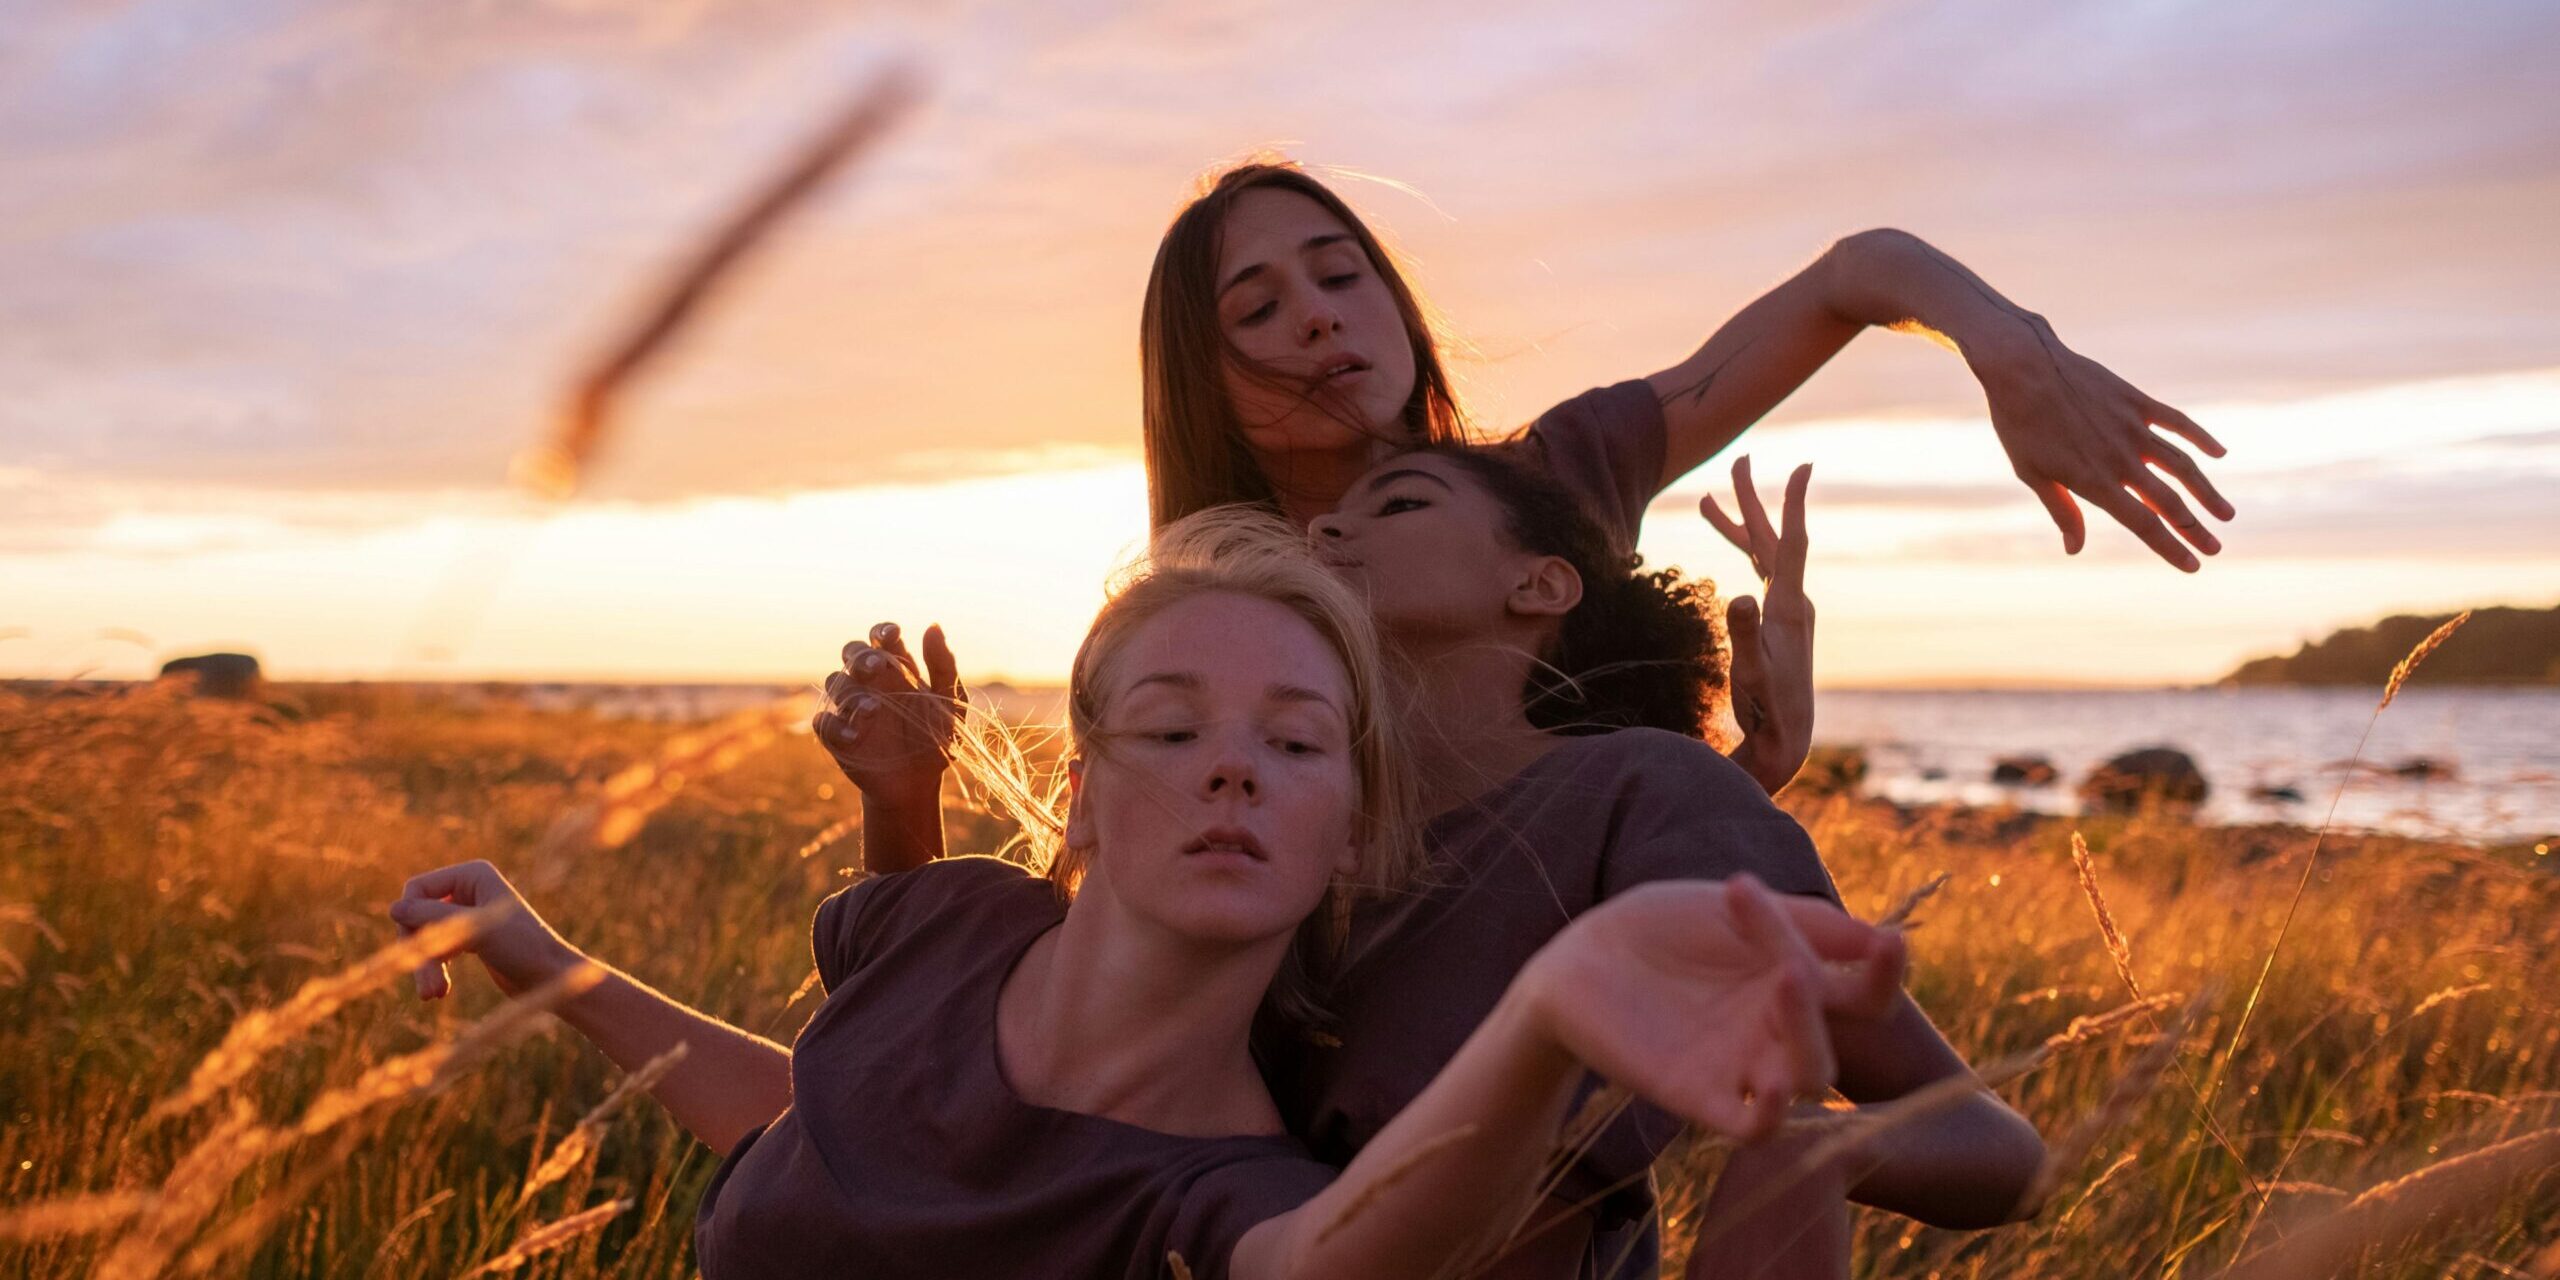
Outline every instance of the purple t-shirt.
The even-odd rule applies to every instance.
[[[1226,1277],[1233,1245],[1254,1225],[1299,1206],[1336,1175],[1290,1136],[1183,1137],[1023,1101],[1002,1076],[995,1035],[997,998],[1006,976],[1031,943],[1063,918],[1064,907],[1050,883],[1011,863],[988,857],[955,857],[857,883],[821,903],[812,939],[826,998],[794,1043],[791,1106],[732,1150],[705,1191],[694,1230],[698,1265],[707,1280],[812,1277],[912,1280],[1010,1276],[1153,1279],[1167,1274],[1167,1253],[1179,1252],[1196,1277]]]
[[[1618,551],[1632,551],[1644,510],[1662,487],[1667,431],[1661,403],[1649,381],[1636,379],[1586,392],[1557,404],[1520,432],[1514,441],[1534,447],[1554,477],[1579,498]]]
[[[1664,879],[1721,879],[1749,871],[1778,892],[1838,898],[1808,835],[1742,770],[1702,741],[1659,730],[1637,728],[1561,739],[1546,755],[1468,804],[1433,817],[1424,832],[1431,865],[1418,886],[1355,911],[1346,966],[1328,1003],[1338,1020],[1338,1044],[1275,1034],[1264,1045],[1266,1074],[1291,1128],[1323,1160],[1343,1165],[1424,1089],[1491,1010],[1522,965],[1572,918],[1631,886]],[[1600,1274],[1636,1238],[1636,1272],[1647,1275],[1659,1260],[1648,1231],[1653,1203],[1647,1169],[1682,1126],[1668,1114],[1640,1103],[1605,1130],[1556,1191],[1567,1202],[1596,1199],[1595,1236],[1584,1274]]]

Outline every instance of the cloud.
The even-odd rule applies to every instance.
[[[2554,522],[2552,495],[2560,475],[2533,471],[2471,470],[2399,475],[2362,465],[2328,468],[2250,503],[2232,523],[2216,526],[2226,546],[2224,560],[2448,560],[2552,563],[2560,554],[2560,522]],[[2048,556],[2050,536],[2023,536],[2013,520],[1996,527],[1976,527],[1918,537],[1871,559],[1897,561],[2028,561]],[[2101,560],[2139,560],[2152,554],[2099,513],[2084,506],[2092,530],[2085,556]]]
[[[848,12],[815,3],[348,6],[309,0],[151,1],[29,14],[0,45],[0,138],[14,175],[0,202],[0,463],[63,475],[330,491],[495,486],[511,453],[540,433],[568,374],[689,236],[889,48],[922,49],[940,88],[930,112],[768,252],[644,387],[604,491],[643,498],[872,483],[915,472],[920,455],[1128,446],[1136,434],[1135,311],[1153,241],[1193,172],[1262,141],[1413,182],[1446,214],[1384,189],[1352,188],[1413,250],[1436,297],[1494,357],[1465,367],[1488,418],[1515,422],[1574,390],[1672,363],[1739,305],[1850,229],[1892,223],[1921,231],[2054,320],[2067,339],[2171,401],[2263,396],[2544,363],[2560,343],[2560,255],[2546,229],[2560,192],[2560,18],[2546,4],[2461,4],[2458,17],[2367,0],[2309,11],[2106,4],[1610,6],[1565,25],[1543,4],[967,7]],[[1878,337],[1835,360],[1780,418],[1978,408],[1963,367],[1925,344]]]

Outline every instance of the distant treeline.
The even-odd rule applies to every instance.
[[[2528,609],[2502,606],[2477,609],[2460,631],[2426,659],[2410,680],[2410,684],[2560,684],[2560,608]],[[2395,665],[2420,641],[2454,614],[2395,615],[2370,626],[2346,629],[2303,646],[2290,657],[2264,657],[2246,662],[2221,680],[2224,685],[2383,685]]]

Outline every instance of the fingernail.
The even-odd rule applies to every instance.
[[[874,696],[866,695],[857,700],[855,705],[858,714],[869,714],[877,708],[878,701]]]
[[[866,672],[876,672],[881,668],[883,660],[879,654],[875,652],[865,653],[859,664],[862,670]]]
[[[873,644],[885,644],[895,642],[900,630],[894,622],[883,622],[874,627],[871,633]]]

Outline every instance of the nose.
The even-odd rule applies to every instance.
[[[1218,752],[1203,780],[1202,789],[1203,797],[1209,799],[1235,799],[1250,801],[1258,798],[1259,782],[1252,766],[1250,754],[1233,735],[1222,735]]]
[[[1329,513],[1315,519],[1309,526],[1310,533],[1315,539],[1337,541],[1343,539],[1346,535],[1336,515]]]
[[[1339,310],[1328,301],[1320,299],[1310,308],[1301,321],[1302,342],[1313,344],[1329,335],[1339,333],[1343,326]]]

